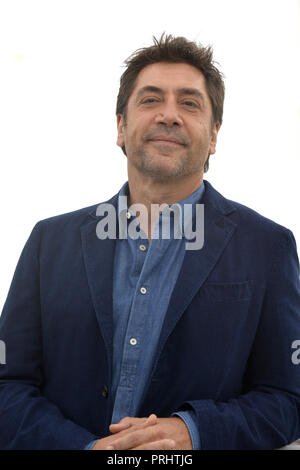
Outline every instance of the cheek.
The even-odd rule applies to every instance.
[[[125,140],[125,141],[127,144],[128,145],[140,145],[142,141],[143,132],[141,128],[136,126],[131,125],[131,126],[126,133]]]
[[[199,128],[198,128],[194,134],[195,140],[196,141],[198,146],[204,147],[209,146],[211,138],[211,134],[210,129],[208,126],[204,125]]]

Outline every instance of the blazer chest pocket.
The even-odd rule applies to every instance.
[[[248,280],[246,281],[236,282],[212,283],[208,283],[202,287],[205,293],[205,297],[211,302],[241,301],[250,300],[252,292],[252,281]]]

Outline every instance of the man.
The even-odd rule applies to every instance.
[[[109,202],[41,221],[34,228],[21,255],[1,318],[0,338],[5,342],[7,351],[6,364],[0,368],[0,448],[10,449],[274,449],[290,443],[300,436],[300,367],[293,358],[295,342],[300,339],[300,308],[299,266],[294,238],[289,230],[222,196],[203,177],[210,155],[215,153],[218,132],[222,122],[224,87],[221,74],[213,64],[211,50],[181,38],[163,37],[152,46],[138,51],[130,57],[121,80],[117,106],[118,143],[128,159],[128,181]],[[203,242],[193,247],[191,234],[200,234],[199,225],[204,234]],[[162,237],[161,233],[171,219],[170,237]]]

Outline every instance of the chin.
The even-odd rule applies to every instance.
[[[144,174],[146,174],[158,180],[164,181],[166,180],[177,179],[183,175],[184,173],[183,169],[179,168],[169,167],[167,169],[165,165],[159,165],[153,166],[155,165],[151,166],[145,167],[142,170]]]

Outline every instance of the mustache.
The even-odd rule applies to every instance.
[[[188,145],[189,141],[185,135],[180,131],[176,131],[172,130],[173,131],[166,131],[165,129],[163,133],[160,129],[154,129],[156,130],[151,130],[147,132],[143,135],[144,140],[152,140],[163,136],[167,139],[173,139],[183,145]]]

